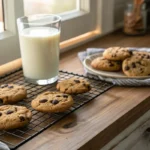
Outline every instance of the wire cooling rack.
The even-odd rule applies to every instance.
[[[92,89],[88,92],[83,94],[73,95],[72,96],[75,102],[73,106],[69,110],[64,113],[52,113],[54,114],[46,113],[42,113],[37,111],[32,108],[30,104],[33,98],[37,96],[39,94],[47,90],[54,91],[56,90],[56,83],[54,84],[43,86],[36,85],[29,83],[27,83],[24,79],[22,69],[20,69],[16,71],[6,75],[2,77],[0,77],[0,84],[8,83],[12,83],[20,85],[24,85],[27,90],[27,98],[22,101],[17,103],[16,105],[26,106],[26,107],[32,111],[32,119],[29,125],[23,128],[13,130],[9,131],[0,131],[0,140],[8,145],[10,149],[15,149],[40,133],[57,122],[61,119],[65,117],[72,112],[76,110],[106,91],[107,90],[109,89],[114,85],[97,79],[97,78],[93,76],[87,77],[80,75],[63,71],[59,71],[59,81],[64,80],[71,77],[83,78],[90,82]]]

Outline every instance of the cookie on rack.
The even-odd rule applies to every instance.
[[[104,51],[103,56],[103,57],[109,60],[122,61],[127,58],[131,56],[132,56],[132,52],[131,51],[130,52],[128,48],[120,47],[109,47],[111,48],[108,48]]]
[[[91,90],[91,87],[89,82],[83,79],[79,79],[74,77],[72,78],[70,78],[62,81],[58,83],[56,87],[58,91],[59,90],[61,92],[69,94],[76,94],[83,93],[87,92]]]
[[[124,73],[125,74],[130,77],[133,76],[149,76],[150,74],[150,62],[149,60],[138,57],[136,57],[132,56],[132,57],[125,59],[123,62],[122,68]]]
[[[31,105],[35,110],[43,112],[49,112],[54,113],[63,112],[69,109],[73,104],[73,100],[71,95],[65,94],[58,92],[52,92],[49,91],[45,92],[39,95],[33,100],[32,99]]]
[[[27,94],[27,93],[26,89],[22,86],[14,84],[4,84],[0,85],[0,101],[2,101],[4,105],[5,104],[13,104],[25,98],[26,98]]]
[[[4,106],[0,106],[0,130],[7,130],[19,128],[26,126],[30,121],[32,117],[32,114],[30,110],[25,107],[21,106],[9,105],[2,105]]]
[[[122,67],[122,65],[121,61],[117,61],[109,60],[105,58],[101,57],[98,57],[94,59],[91,63],[92,68],[96,69],[96,70],[111,71],[120,71]]]

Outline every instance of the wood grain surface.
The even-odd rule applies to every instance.
[[[150,107],[150,87],[114,87],[94,100],[89,103],[83,107],[79,109],[64,119],[60,121],[17,149],[20,150],[74,150],[78,149],[85,150],[98,150],[106,144],[117,135],[147,111]],[[106,48],[112,46],[142,47],[150,47],[150,35],[148,34],[144,36],[135,37],[125,36],[121,31],[117,31],[113,33],[93,41],[72,50],[61,55],[60,64],[60,69],[67,70],[67,71],[82,74],[84,74],[83,66],[77,57],[77,53],[84,50],[89,47],[102,47]]]

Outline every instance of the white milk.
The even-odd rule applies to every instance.
[[[59,45],[60,33],[58,30],[58,29],[47,27],[31,27],[33,28],[28,28],[23,30],[20,34],[20,41],[21,51],[23,66],[24,76],[31,79],[49,79],[57,76],[58,75],[59,61]]]

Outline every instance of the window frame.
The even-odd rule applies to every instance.
[[[69,14],[65,13],[61,15],[63,19],[62,20],[62,36],[61,41],[65,41],[91,31],[96,30],[96,29],[101,30],[101,33],[105,33],[103,31],[103,27],[105,32],[105,27],[104,23],[109,23],[111,22],[109,21],[105,21],[103,15],[105,15],[109,18],[107,14],[104,13],[105,7],[107,8],[106,1],[110,3],[110,0],[80,0],[80,9],[79,11],[75,11]],[[5,25],[5,29],[7,30],[2,33],[0,33],[0,55],[2,59],[0,59],[0,64],[3,64],[21,57],[20,56],[19,43],[17,27],[16,23],[16,19],[24,15],[23,4],[23,0],[2,0],[4,1]],[[91,19],[90,20],[91,24],[89,26],[89,18],[93,18]],[[102,22],[103,20],[104,22],[103,24]]]
[[[1,33],[0,34],[0,56],[4,59],[0,59],[0,64],[3,64],[16,59],[20,57],[19,45],[18,38],[18,34],[15,20],[22,15],[23,11],[23,10],[16,8],[20,8],[17,6],[22,6],[23,8],[23,4],[22,1],[11,0],[3,0],[4,14],[5,27],[5,31]]]
[[[97,22],[97,10],[96,5],[98,0],[93,1],[91,0],[80,0],[80,10],[73,13],[74,14],[70,14],[60,15],[60,16],[65,19],[62,19],[62,27],[61,34],[62,36],[61,41],[65,41],[71,38],[76,37],[83,34],[93,30],[95,30]],[[89,18],[91,18],[90,22],[89,23]],[[85,25],[86,23],[86,27]],[[69,33],[71,34],[68,34]]]

